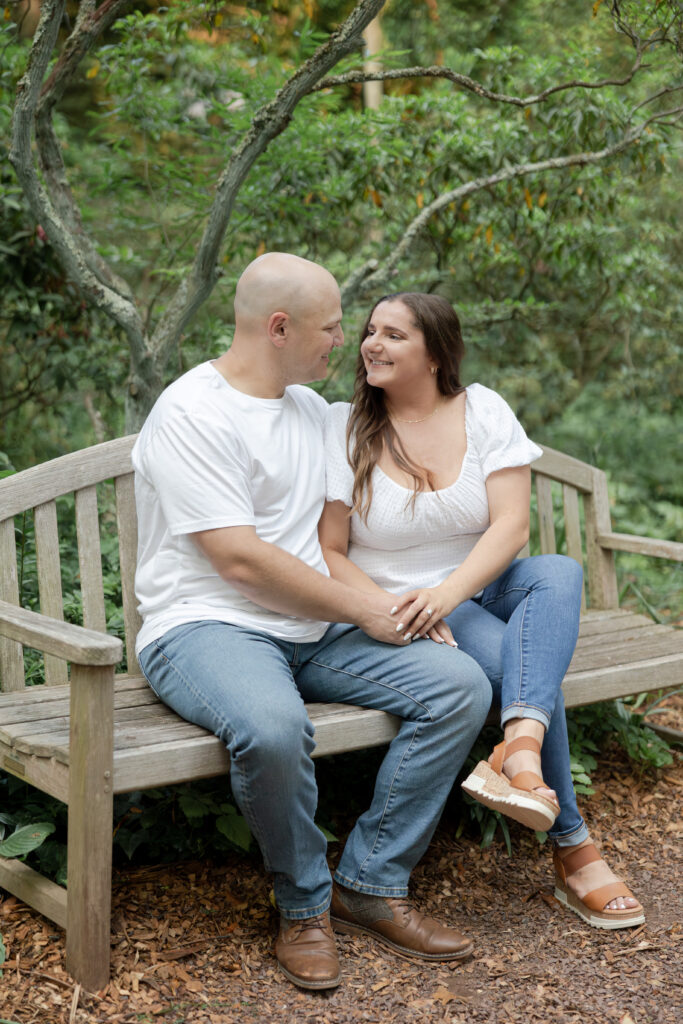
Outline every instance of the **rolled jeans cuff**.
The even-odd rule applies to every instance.
[[[532,719],[541,723],[547,731],[550,723],[550,715],[542,709],[538,707],[520,703],[509,705],[501,711],[501,728],[510,720],[518,718]]]
[[[288,909],[278,904],[278,910],[285,919],[292,920],[302,920],[309,919],[320,916],[328,911],[331,903],[331,892],[326,899],[316,907],[301,909]]]
[[[549,836],[558,847],[569,847],[578,845],[589,838],[589,831],[587,825],[582,821],[578,828],[572,830],[566,833],[562,833],[556,834],[549,831]]]
[[[387,898],[405,898],[408,894],[408,886],[397,886],[389,887],[369,885],[353,881],[336,871],[334,879],[337,883],[345,888],[361,893]]]

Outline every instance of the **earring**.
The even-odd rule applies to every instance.
[[[432,366],[430,369],[431,374],[434,375],[438,373],[439,368],[437,367]]]

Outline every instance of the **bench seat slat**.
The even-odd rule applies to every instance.
[[[569,668],[569,677],[574,672],[599,669],[609,665],[634,666],[641,662],[657,657],[676,654],[683,659],[683,632],[672,629],[665,634],[654,638],[647,637],[643,639],[596,645],[588,649],[578,646]]]

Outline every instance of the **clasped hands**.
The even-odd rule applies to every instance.
[[[395,604],[390,613],[397,621],[396,630],[406,642],[428,637],[437,643],[445,643],[454,647],[458,646],[444,617],[453,610],[454,605],[440,587],[435,587],[409,591],[395,597]]]

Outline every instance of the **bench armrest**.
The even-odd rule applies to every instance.
[[[0,601],[0,635],[56,657],[81,665],[104,666],[115,665],[121,660],[123,653],[123,641],[109,635],[51,618],[4,601]]]
[[[597,539],[599,545],[607,549],[641,554],[654,557],[659,557],[679,562],[683,561],[683,543],[628,534],[609,532],[598,534]]]

